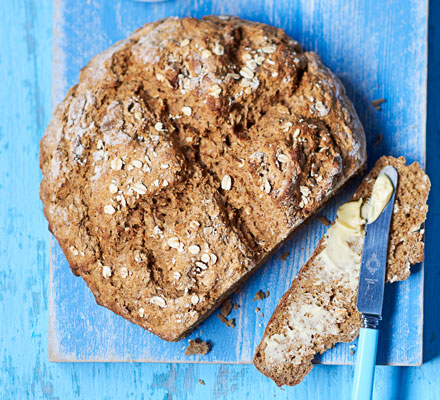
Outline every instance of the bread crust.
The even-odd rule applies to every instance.
[[[50,230],[58,241],[74,274],[83,278],[94,294],[97,303],[169,341],[180,340],[212,312],[223,300],[306,220],[312,215],[351,177],[363,169],[366,161],[365,135],[357,115],[340,82],[313,52],[304,53],[299,45],[280,29],[231,17],[211,17],[200,20],[169,18],[146,25],[94,58],[82,69],[78,84],[71,88],[55,112],[40,145],[40,166],[43,177],[40,193]]]
[[[407,167],[404,157],[395,158],[384,156],[377,161],[374,167],[363,180],[351,200],[368,199],[371,193],[374,182],[380,171],[386,166],[390,165],[397,169],[399,176],[399,182],[396,194],[394,211],[391,223],[389,242],[386,278],[388,283],[407,279],[410,274],[410,265],[422,262],[424,258],[423,249],[424,245],[423,240],[424,232],[422,228],[428,211],[427,200],[430,188],[430,180],[416,161]],[[293,281],[291,286],[282,297],[267,325],[261,341],[255,350],[253,362],[257,369],[275,382],[279,386],[286,385],[293,386],[299,384],[312,369],[312,361],[315,354],[322,353],[339,342],[351,342],[357,338],[361,324],[361,316],[356,307],[357,294],[354,294],[348,304],[347,315],[345,319],[340,322],[340,330],[337,335],[327,334],[322,338],[323,348],[317,349],[310,343],[310,351],[300,364],[285,362],[275,367],[265,360],[265,352],[268,337],[281,333],[287,321],[292,327],[296,323],[287,317],[289,306],[294,300],[295,293],[299,291],[300,286],[306,286],[316,275],[314,262],[325,247],[325,235],[320,241],[312,255]],[[340,293],[342,289],[336,287],[335,291]],[[330,281],[326,286],[334,284]]]

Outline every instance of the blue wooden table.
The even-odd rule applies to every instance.
[[[0,220],[1,227],[0,254],[0,399],[51,398],[118,399],[129,398],[162,399],[286,398],[336,399],[349,398],[353,367],[317,366],[299,387],[278,389],[273,383],[262,376],[252,366],[234,365],[205,365],[78,363],[53,364],[48,361],[49,236],[38,198],[38,187],[40,176],[37,166],[39,140],[51,114],[52,46],[54,9],[51,1],[24,0],[13,2],[3,2],[0,6]],[[427,169],[432,179],[433,187],[430,198],[430,211],[426,229],[427,246],[425,268],[424,365],[420,367],[378,367],[376,374],[375,399],[440,399],[440,301],[438,295],[440,284],[438,234],[436,230],[440,222],[440,207],[436,201],[440,194],[439,180],[435,178],[440,162],[440,126],[437,115],[440,110],[440,27],[434,25],[440,16],[440,0],[435,0],[430,3],[430,25],[427,148]]]

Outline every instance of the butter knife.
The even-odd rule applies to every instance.
[[[392,166],[386,166],[379,175],[386,174],[393,186],[393,191],[391,197],[377,219],[372,222],[367,222],[362,257],[360,272],[357,306],[358,311],[362,313],[363,326],[360,330],[352,394],[352,400],[370,400],[372,397],[378,338],[378,325],[382,314],[389,232],[394,205],[395,194],[398,181],[398,173]]]

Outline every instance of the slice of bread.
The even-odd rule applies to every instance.
[[[358,336],[361,323],[361,314],[356,310],[357,293],[360,265],[360,258],[346,271],[335,272],[323,267],[320,255],[326,247],[328,237],[324,235],[310,259],[301,269],[289,289],[283,296],[267,326],[262,340],[255,351],[254,363],[258,370],[273,380],[278,385],[297,385],[310,372],[315,354],[322,353],[339,342],[351,342]],[[407,166],[404,158],[382,157],[362,182],[353,197],[354,201],[361,199],[365,201],[370,196],[375,179],[382,168],[388,165],[395,167],[399,174],[399,180],[390,232],[386,281],[391,282],[407,279],[410,273],[410,265],[420,262],[424,259],[423,226],[428,209],[427,202],[430,185],[429,178],[416,162]],[[363,236],[358,241],[353,243],[356,253],[362,254]]]

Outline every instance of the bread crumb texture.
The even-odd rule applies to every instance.
[[[40,192],[49,226],[62,248],[73,272],[83,278],[92,291],[98,303],[166,340],[175,341],[185,336],[224,300],[241,281],[351,176],[363,168],[366,159],[364,131],[340,81],[324,66],[316,54],[302,51],[298,43],[280,29],[231,17],[207,17],[201,20],[170,18],[146,25],[97,56],[81,71],[79,83],[70,89],[64,101],[58,106],[41,142],[40,163],[43,177]]]
[[[327,248],[327,233],[321,240],[312,256],[299,272],[289,289],[283,296],[267,326],[262,340],[255,351],[254,364],[264,374],[275,381],[277,385],[297,385],[310,372],[315,354],[322,353],[339,342],[351,342],[358,336],[362,318],[356,307],[360,262],[364,236],[360,235],[350,244],[353,251],[359,255],[355,262],[347,268],[335,269],[326,267],[321,256]],[[427,201],[430,185],[429,179],[417,162],[407,166],[404,158],[382,157],[362,182],[353,197],[352,201],[365,201],[369,199],[376,178],[384,166],[391,165],[397,169],[399,178],[390,230],[386,282],[393,282],[407,279],[410,274],[410,265],[424,261],[423,226],[428,210]]]
[[[184,354],[188,356],[195,355],[206,355],[211,349],[211,343],[209,342],[202,341],[202,340],[198,338],[194,340],[190,340]]]

